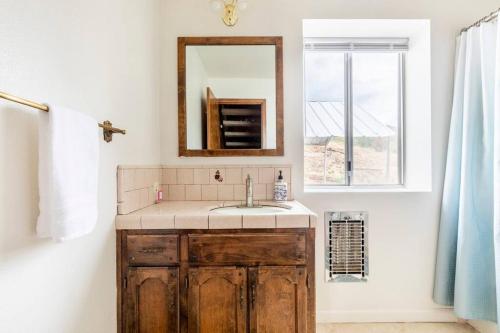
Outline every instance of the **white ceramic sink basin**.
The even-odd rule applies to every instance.
[[[283,205],[283,207],[277,206],[257,206],[252,208],[235,206],[220,207],[212,209],[211,212],[215,214],[224,215],[270,215],[282,213],[288,211],[290,207]]]

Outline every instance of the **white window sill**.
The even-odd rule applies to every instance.
[[[408,188],[404,186],[372,186],[368,187],[356,186],[322,186],[306,185],[304,188],[304,193],[411,193],[428,192],[432,192],[432,190],[427,188]]]

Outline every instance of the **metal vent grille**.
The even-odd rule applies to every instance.
[[[326,234],[326,260],[327,280],[334,282],[348,282],[367,281],[368,272],[367,212],[325,212]]]

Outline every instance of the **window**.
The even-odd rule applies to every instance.
[[[403,123],[404,107],[405,57],[408,46],[408,38],[392,38],[388,39],[372,38],[308,38],[304,44],[305,126],[304,169],[305,185],[328,186],[395,186],[404,184]]]

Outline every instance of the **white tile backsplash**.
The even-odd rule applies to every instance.
[[[186,194],[186,200],[191,201],[198,201],[202,199],[201,188],[202,185],[198,184],[195,184],[191,185],[186,185],[186,190],[185,188]]]
[[[135,180],[134,182],[135,174],[135,170],[133,169],[131,170],[121,170],[123,179],[122,182],[124,192],[125,191],[130,191],[135,189]]]
[[[221,201],[230,200],[234,200],[234,186],[232,185],[218,185],[217,188],[217,200],[223,200]]]
[[[185,184],[183,185],[189,184],[193,184],[194,182],[194,169],[177,169],[177,184]]]
[[[242,184],[245,184],[247,176],[250,175],[251,177],[254,181],[255,182],[259,180],[259,169],[256,167],[243,167],[242,170]]]
[[[163,169],[163,175],[162,184],[166,184],[169,185],[173,184],[177,184],[177,169],[169,168],[165,168],[167,169]]]
[[[217,191],[218,193],[217,185],[202,185],[202,200],[207,201],[217,200]]]
[[[209,178],[209,169],[205,168],[206,169],[194,169],[194,184],[199,184],[201,185],[210,183]]]
[[[254,185],[254,200],[273,200],[274,184],[281,169],[289,189],[288,200],[293,200],[291,178],[292,169],[291,165],[212,165],[208,166],[118,166],[117,181],[118,214],[127,214],[131,212],[154,204],[156,199],[155,184],[163,191],[163,201],[196,201],[200,200],[209,201],[221,200],[226,201],[239,201],[245,199],[245,188],[246,178],[249,173],[252,178]],[[214,179],[217,171],[219,171],[219,180]]]
[[[259,183],[264,184],[272,183],[275,182],[274,173],[274,168],[270,167],[265,167],[267,168],[259,168]]]
[[[233,192],[234,196],[234,200],[245,200],[246,196],[246,186],[244,185],[234,185],[234,188]]]
[[[255,184],[254,182],[253,187],[253,198],[256,200],[265,200],[266,198],[266,190],[267,184],[263,184],[259,183]]]
[[[154,185],[161,185],[162,181],[161,176],[161,166],[148,166],[126,167],[119,166],[117,172],[117,196],[118,206],[117,208],[118,214],[127,214],[131,212],[148,206],[154,204],[156,198]]]
[[[228,168],[226,169],[225,170],[225,183],[228,184],[242,184],[242,169],[240,168]]]
[[[169,187],[168,200],[175,201],[182,201],[186,200],[185,189],[186,185],[169,185]]]

